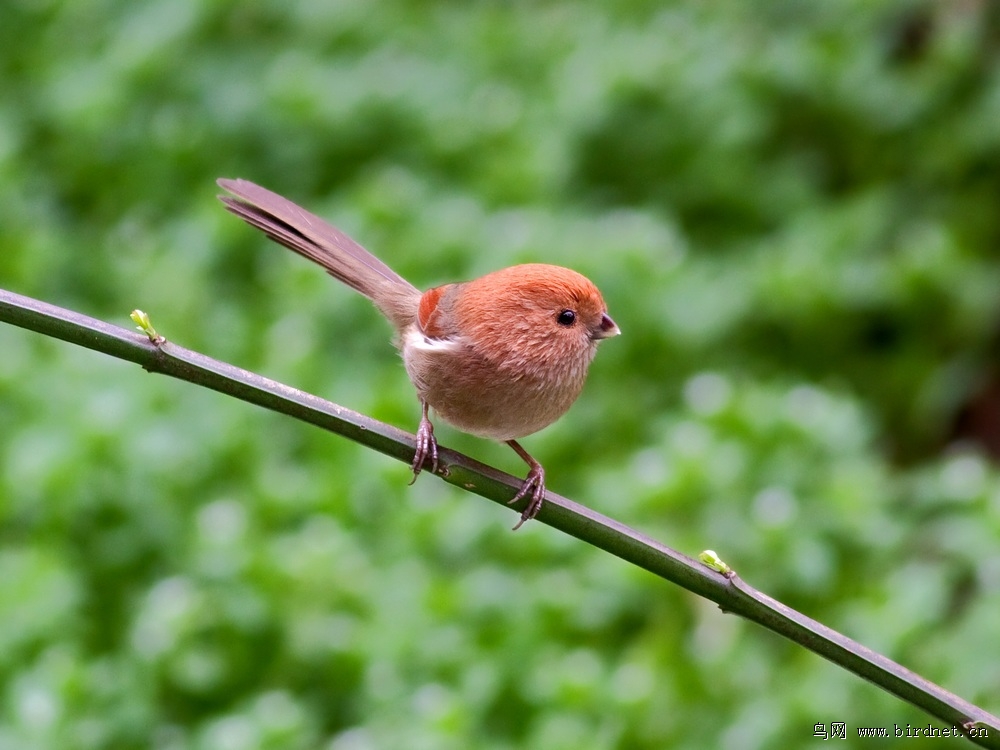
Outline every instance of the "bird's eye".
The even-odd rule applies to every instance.
[[[566,309],[559,313],[557,317],[557,324],[568,327],[574,325],[576,318],[576,314],[574,311]]]

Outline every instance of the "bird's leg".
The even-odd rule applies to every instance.
[[[433,426],[428,417],[428,411],[429,407],[426,401],[421,400],[422,414],[419,426],[416,435],[416,452],[411,467],[414,476],[410,483],[415,482],[417,477],[423,468],[425,462],[429,457],[432,472],[436,473],[438,469],[438,448],[433,432]]]
[[[545,473],[544,468],[514,440],[507,440],[507,444],[529,465],[530,470],[517,494],[507,504],[512,504],[530,494],[530,500],[521,514],[520,520],[512,529],[516,531],[523,523],[536,517],[542,506],[545,495],[545,487],[544,483]]]

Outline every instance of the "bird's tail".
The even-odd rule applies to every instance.
[[[415,320],[421,292],[349,237],[318,217],[279,195],[246,180],[219,179],[217,184],[237,197],[219,196],[229,211],[263,232],[272,240],[317,263],[333,276],[371,299],[383,314],[402,332]]]

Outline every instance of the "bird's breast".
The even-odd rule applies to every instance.
[[[514,357],[486,358],[468,341],[430,339],[414,328],[404,336],[402,351],[407,371],[419,394],[444,420],[461,430],[477,436],[499,440],[517,439],[541,430],[566,412],[582,391],[591,355],[566,359],[555,366],[550,362],[535,367],[531,361]]]

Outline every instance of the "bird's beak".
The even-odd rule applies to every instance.
[[[595,340],[599,340],[619,335],[621,332],[617,325],[606,313],[604,313],[598,328],[591,332],[591,338]]]

